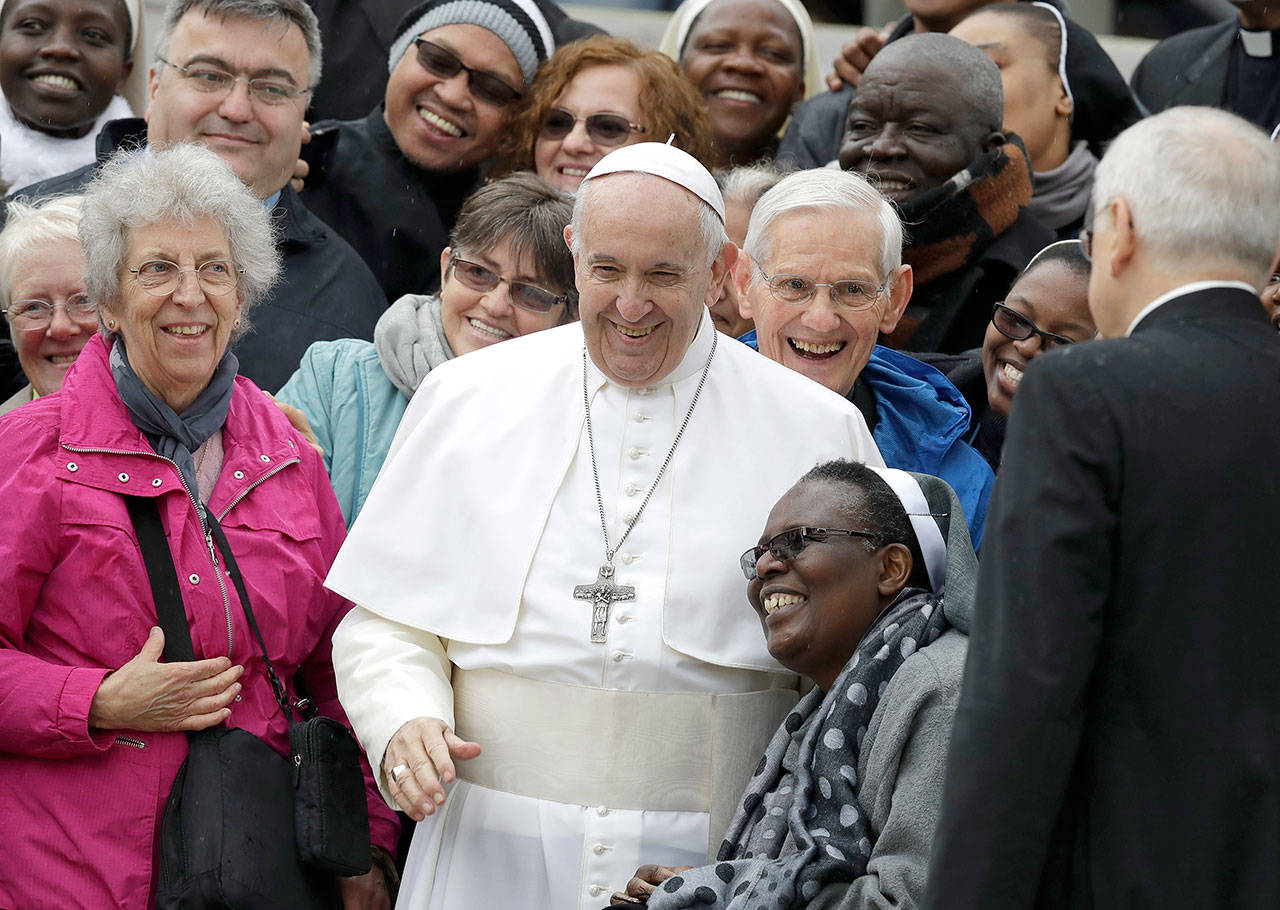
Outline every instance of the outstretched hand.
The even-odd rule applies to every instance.
[[[239,679],[244,671],[243,666],[235,665],[226,657],[187,662],[161,663],[165,639],[160,627],[153,627],[138,654],[123,666],[104,678],[92,700],[89,713],[89,727],[97,729],[127,729],[143,731],[196,731],[219,724],[231,715],[229,706],[241,689]]]
[[[390,792],[398,807],[416,821],[421,821],[446,801],[444,785],[457,778],[453,759],[464,760],[478,756],[482,750],[479,744],[462,740],[440,718],[420,717],[406,723],[399,728],[388,744],[382,764]],[[397,776],[394,772],[401,766],[405,767]]]

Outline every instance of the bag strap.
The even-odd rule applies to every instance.
[[[165,635],[164,656],[170,662],[196,660],[176,570],[168,545],[155,497],[124,496],[143,557],[155,604],[159,624]]]
[[[210,510],[206,509],[206,520],[211,534],[222,554],[250,626],[258,642],[268,677],[272,686],[275,697],[288,723],[293,723],[293,717],[287,696],[287,692],[268,656],[265,641],[256,620],[244,582],[233,553],[222,528]]]

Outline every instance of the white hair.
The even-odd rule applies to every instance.
[[[832,168],[816,168],[787,175],[760,198],[752,212],[743,249],[757,263],[768,260],[774,249],[773,225],[782,216],[799,211],[819,211],[837,215],[842,212],[867,212],[875,215],[880,227],[880,265],[881,280],[889,279],[902,263],[903,229],[899,217],[891,204],[859,174]]]
[[[119,299],[119,283],[131,229],[172,220],[188,224],[199,218],[211,218],[226,230],[231,259],[244,271],[236,285],[242,301],[241,323],[236,336],[248,329],[248,313],[276,281],[281,267],[267,210],[220,156],[198,144],[184,143],[162,150],[117,153],[102,169],[98,176],[86,187],[79,233],[86,257],[85,293],[102,309],[112,307]]]
[[[1173,264],[1217,259],[1235,263],[1257,273],[1260,282],[1269,271],[1280,235],[1280,150],[1256,127],[1233,114],[1206,107],[1175,107],[1134,124],[1116,137],[1095,171],[1092,205],[1095,214],[1116,199],[1124,199],[1132,215],[1134,230],[1144,248],[1159,262]]]
[[[716,181],[720,188],[726,205],[739,204],[752,209],[762,195],[778,183],[785,175],[773,163],[759,163],[738,166],[726,172],[720,172],[715,175]]]
[[[699,221],[699,231],[702,237],[705,254],[705,268],[709,269],[715,261],[724,245],[728,240],[724,225],[715,211],[704,201],[689,193],[690,202],[696,207]],[[599,178],[592,178],[581,182],[575,198],[571,224],[572,230],[571,252],[575,255],[579,254],[581,243],[581,226],[585,209],[594,184]],[[612,172],[616,173],[634,173],[664,179],[653,175],[645,175],[641,172]]]
[[[44,247],[62,242],[80,243],[78,228],[81,216],[81,195],[53,197],[45,200],[12,200],[7,203],[7,218],[4,228],[0,233],[0,310],[5,310],[12,301],[12,293],[15,277],[26,257]]]

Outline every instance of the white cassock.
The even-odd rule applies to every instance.
[[[435,368],[414,396],[377,482],[326,582],[357,605],[334,634],[333,657],[342,702],[376,769],[395,730],[416,716],[440,717],[486,749],[479,759],[458,763],[460,776],[443,808],[416,828],[398,906],[438,910],[599,908],[645,862],[694,865],[705,862],[710,841],[706,778],[729,777],[734,800],[793,695],[796,679],[770,657],[737,558],[756,542],[775,501],[816,463],[838,457],[883,464],[859,411],[842,397],[728,338],[721,337],[699,402],[661,483],[616,558],[616,582],[636,588],[634,600],[613,604],[604,645],[590,642],[591,603],[573,597],[574,586],[593,582],[605,556],[583,410],[583,331],[576,323],[479,350]],[[611,382],[589,361],[587,375],[602,494],[613,546],[651,485],[686,413],[711,348],[714,329],[706,313],[682,364],[653,388],[627,388]],[[728,753],[743,767],[722,771]]]

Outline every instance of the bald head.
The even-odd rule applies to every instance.
[[[900,204],[922,191],[942,184],[987,151],[1003,143],[1003,90],[999,70],[985,53],[959,39],[941,33],[908,36],[886,46],[868,65],[851,103],[839,160],[843,169],[861,171],[883,193]]]
[[[939,105],[965,105],[978,128],[985,132],[1000,130],[1003,120],[1003,88],[999,70],[988,55],[964,41],[945,34],[920,34],[907,36],[886,46],[870,63],[863,77],[875,79],[878,71],[887,67],[891,73],[929,65],[945,82],[936,86]]]

